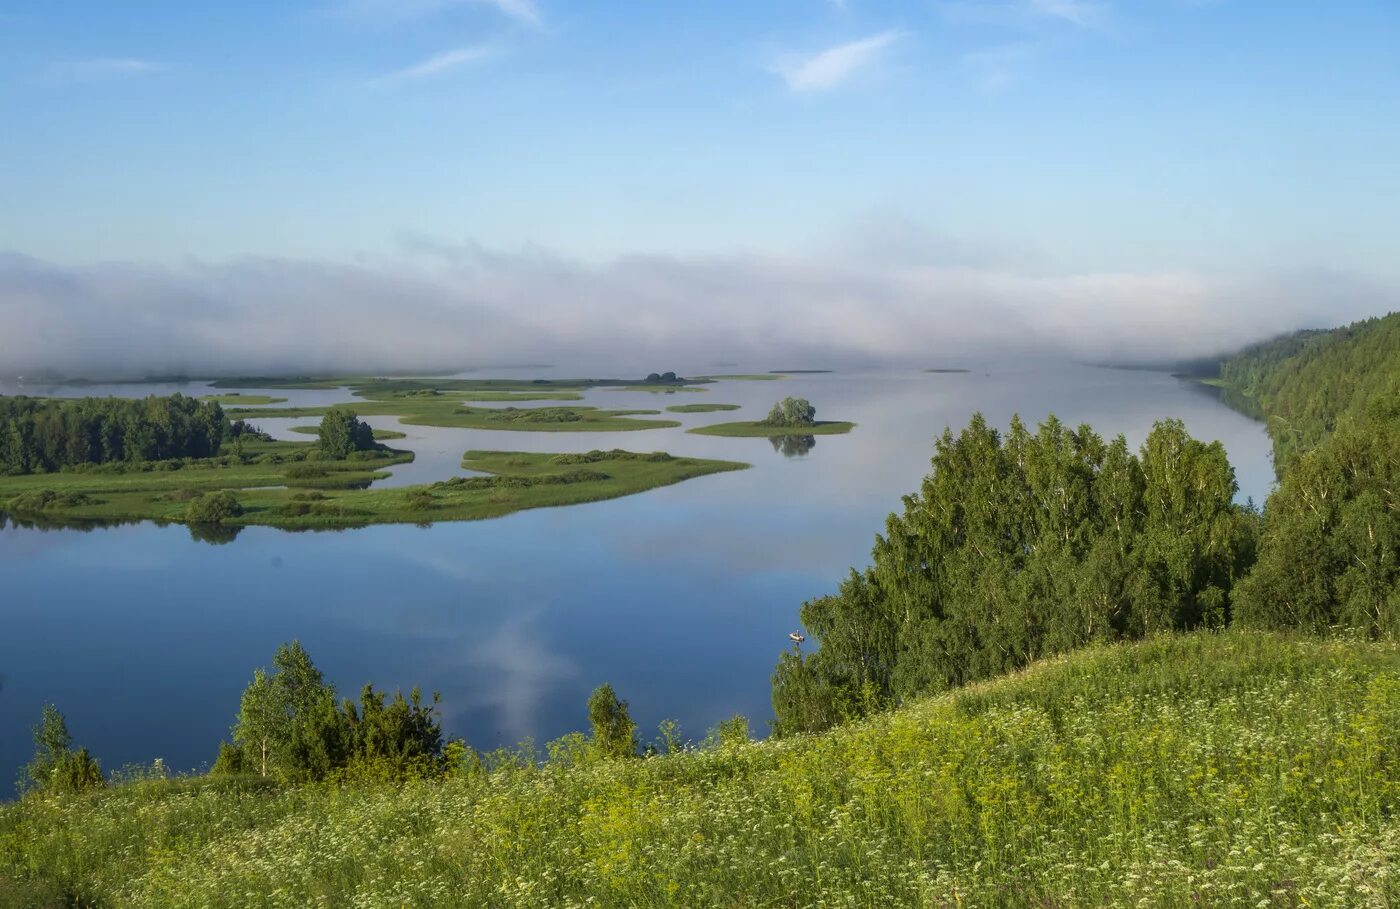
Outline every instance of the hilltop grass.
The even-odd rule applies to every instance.
[[[406,438],[407,434],[400,431],[376,428],[371,428],[374,441],[387,441],[400,440]],[[309,435],[318,435],[320,431],[319,425],[306,425],[302,426],[291,427],[289,431],[300,434]]]
[[[740,410],[740,405],[717,403],[699,403],[697,404],[675,405],[666,408],[667,412],[680,413],[701,413]]]
[[[225,406],[261,406],[286,402],[288,398],[263,395],[246,395],[236,392],[225,394],[202,395],[199,400],[206,402],[215,403]]]
[[[0,809],[0,905],[173,907],[438,906],[682,907],[877,906],[972,907],[1231,906],[1394,907],[1400,893],[1400,655],[1394,645],[1300,641],[1267,635],[1201,634],[1092,649],[817,736],[765,742],[723,744],[634,760],[599,760],[564,744],[548,764],[496,754],[488,766],[439,783],[288,787],[248,778],[149,780],[76,796],[31,796]]]
[[[856,424],[852,422],[830,421],[820,421],[808,426],[778,426],[767,424],[761,421],[742,421],[716,424],[692,428],[688,432],[696,434],[733,437],[761,437],[770,438],[786,436],[799,436],[841,434],[848,433]]]
[[[664,453],[641,455],[620,451],[552,455],[514,452],[469,452],[462,465],[493,476],[459,478],[395,489],[365,488],[389,475],[382,469],[414,459],[412,453],[388,449],[360,453],[351,461],[318,461],[314,442],[245,443],[246,464],[229,455],[218,458],[26,476],[0,477],[0,508],[28,521],[52,524],[144,520],[184,522],[191,501],[204,492],[232,491],[243,512],[220,522],[227,527],[258,525],[291,529],[486,519],[530,508],[576,504],[625,496],[712,473],[747,468],[740,462],[673,457]]]

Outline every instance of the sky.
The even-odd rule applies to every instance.
[[[3,0],[0,18],[0,371],[271,367],[301,355],[315,367],[549,357],[626,345],[658,357],[707,350],[910,361],[983,346],[1122,360],[1207,355],[1276,332],[1400,309],[1400,4],[1354,0],[787,0],[701,3],[534,0],[331,0],[223,3]],[[238,326],[261,320],[258,345]]]

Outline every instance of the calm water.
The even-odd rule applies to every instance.
[[[0,529],[0,794],[30,753],[29,729],[45,700],[60,705],[77,740],[92,749],[108,769],[161,757],[170,767],[195,768],[212,760],[254,667],[267,664],[278,643],[298,637],[343,694],[354,694],[363,682],[442,691],[446,730],[483,749],[532,737],[540,741],[586,726],[585,700],[591,688],[607,680],[627,699],[647,739],[663,718],[676,718],[694,739],[719,720],[743,712],[761,730],[770,718],[769,675],[803,600],[832,590],[851,565],[864,565],[884,518],[925,475],[935,434],[980,410],[1001,426],[1017,411],[1032,424],[1050,413],[1140,443],[1156,418],[1179,416],[1196,437],[1223,441],[1236,468],[1242,495],[1263,502],[1273,478],[1262,427],[1224,407],[1207,391],[1157,373],[1060,366],[1026,366],[960,374],[880,372],[811,375],[775,382],[723,382],[702,393],[588,392],[585,403],[624,408],[719,401],[744,405],[739,412],[679,415],[687,426],[761,417],[775,399],[788,394],[810,397],[822,418],[858,421],[851,435],[821,437],[805,457],[785,457],[764,440],[687,436],[682,429],[593,434],[496,432],[399,426],[392,416],[369,421],[406,430],[418,463],[397,468],[391,483],[417,483],[459,474],[460,453],[469,448],[556,451],[619,447],[750,461],[752,470],[712,476],[612,502],[525,512],[491,521],[301,533],[249,527],[224,546],[194,541],[184,527],[143,524],[86,531]],[[168,394],[175,386],[124,386],[59,390],[64,394]],[[299,404],[344,400],[343,392],[271,392]],[[257,421],[279,435],[309,420]]]

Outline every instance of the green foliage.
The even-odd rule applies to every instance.
[[[360,421],[355,413],[347,408],[335,407],[327,411],[320,424],[318,432],[320,451],[324,457],[334,460],[345,460],[352,452],[373,450],[376,446],[372,428],[367,424]]]
[[[1339,627],[1377,638],[1400,636],[1400,396],[1373,401],[1367,419],[1343,426],[1315,448],[1296,458],[1266,507],[1257,565],[1240,590],[1239,620],[1249,627],[1295,629],[1318,634]]]
[[[236,496],[228,491],[205,493],[192,500],[185,511],[185,520],[190,523],[199,524],[219,524],[242,515],[244,510]]]
[[[117,398],[47,399],[0,396],[0,474],[20,475],[55,471],[76,466],[120,462],[162,461],[187,457],[203,458],[217,455],[230,426],[220,406],[176,394],[168,397],[150,397],[141,400]]]
[[[1225,401],[1254,416],[1267,421],[1274,444],[1275,466],[1281,478],[1297,458],[1314,447],[1342,425],[1364,420],[1371,401],[1400,392],[1400,312],[1365,320],[1335,330],[1300,332],[1257,345],[1222,361],[1220,375],[1226,387]]]
[[[748,719],[741,715],[736,715],[718,723],[707,737],[707,744],[714,748],[735,748],[751,742],[750,725]]]
[[[539,764],[532,756],[499,753],[444,781],[292,787],[247,777],[155,780],[81,796],[28,799],[0,807],[0,896],[23,895],[22,905],[294,909],[302,906],[534,907],[958,907],[1000,909],[1118,907],[1393,907],[1400,904],[1400,654],[1393,645],[1327,643],[1229,632],[1163,637],[1131,646],[1100,647],[1037,664],[1023,673],[924,701],[822,734],[629,760]]]
[[[1267,421],[1281,482],[1266,505],[1256,567],[1240,590],[1239,620],[1250,627],[1295,629],[1316,633],[1336,628],[1376,637],[1393,637],[1400,632],[1400,426],[1400,312],[1326,332],[1305,332],[1256,346],[1222,363],[1226,400]]]
[[[763,425],[775,427],[810,427],[816,424],[816,410],[807,399],[788,396],[773,406],[765,419],[760,421]]]
[[[636,725],[630,717],[627,702],[619,699],[611,685],[606,683],[594,690],[588,701],[588,715],[592,733],[592,745],[599,755],[606,758],[619,758],[636,756],[637,748]]]
[[[416,687],[406,700],[400,691],[391,699],[368,683],[361,689],[359,705],[347,700],[337,705],[334,687],[328,684],[298,641],[277,650],[271,674],[259,668],[244,693],[233,735],[235,746],[222,744],[212,772],[230,775],[253,773],[286,781],[315,781],[330,778],[382,782],[424,779],[442,775],[466,760],[459,743],[450,762],[445,754],[440,722],[437,717],[438,694],[426,705]]]
[[[103,787],[105,783],[99,764],[85,748],[74,749],[64,716],[53,704],[44,704],[40,723],[32,728],[36,754],[24,769],[29,785],[38,790],[49,794],[80,791]]]
[[[388,781],[432,778],[446,771],[442,730],[436,714],[440,696],[435,692],[430,704],[424,704],[418,687],[413,689],[408,700],[399,691],[387,703],[385,695],[367,683],[361,691],[359,707],[347,700],[342,708],[348,728],[348,758],[345,764],[345,777],[350,779]]]
[[[280,646],[275,655],[271,674],[259,669],[243,694],[233,736],[249,767],[258,774],[292,780],[324,778],[334,768],[344,765],[346,748],[344,725],[336,708],[334,688],[323,681],[322,675],[298,641]]]
[[[802,608],[802,622],[820,645],[815,654],[784,653],[775,671],[773,699],[778,734],[816,731],[882,707],[1014,670],[1040,658],[1092,643],[1200,627],[1222,627],[1228,622],[1231,591],[1252,558],[1254,520],[1232,502],[1237,484],[1222,447],[1193,440],[1178,420],[1157,423],[1136,457],[1121,436],[1108,444],[1087,427],[1071,430],[1051,416],[1033,435],[1015,418],[1005,438],[977,415],[958,437],[945,430],[920,493],[906,497],[903,514],[891,515],[874,548],[872,568],[850,574],[836,594],[808,602]]]

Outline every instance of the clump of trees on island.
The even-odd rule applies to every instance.
[[[683,381],[675,372],[668,372],[662,373],[651,373],[644,379],[644,384],[674,384]]]
[[[360,420],[354,412],[348,408],[334,407],[327,411],[320,424],[318,432],[319,449],[323,457],[334,460],[344,460],[354,452],[373,450],[378,447],[374,440],[372,427]]]
[[[51,399],[0,396],[0,472],[13,475],[56,471],[81,465],[209,457],[217,454],[232,429],[220,405],[176,394],[168,397]]]
[[[807,399],[788,396],[774,404],[765,418],[760,421],[760,425],[785,428],[800,427],[809,427],[816,424],[816,409]]]

